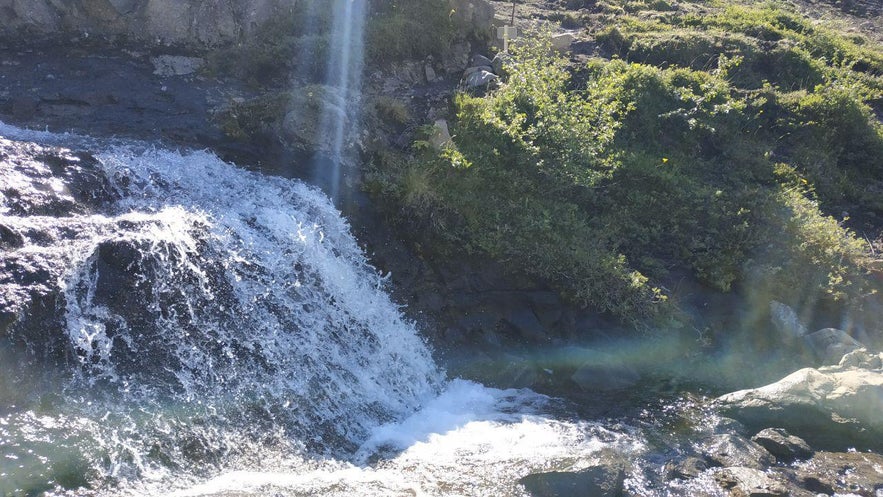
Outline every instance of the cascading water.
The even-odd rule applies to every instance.
[[[24,315],[0,341],[1,375],[0,394],[25,386],[35,370],[51,378],[0,408],[0,495],[70,494],[79,495],[212,495],[224,492],[297,495],[409,495],[524,494],[516,479],[535,471],[591,465],[601,451],[615,447],[623,454],[639,453],[642,445],[635,437],[586,422],[556,420],[554,402],[528,391],[499,391],[461,380],[447,382],[415,330],[383,291],[384,279],[369,266],[339,213],[321,192],[296,181],[267,177],[228,165],[207,152],[168,152],[140,144],[112,145],[2,126],[0,136],[48,144],[100,148],[95,160],[83,154],[2,140],[4,188],[0,192],[3,265],[20,276],[0,280],[4,305],[18,304]],[[28,308],[39,301],[57,312],[28,328],[40,310]],[[87,190],[71,178],[89,178]],[[9,159],[24,149],[31,155]]]
[[[319,160],[314,164],[315,176],[314,180],[319,184],[327,185],[329,195],[336,203],[341,192],[342,173],[346,159],[345,138],[352,134],[358,121],[358,115],[352,113],[359,108],[358,98],[361,88],[361,80],[364,52],[364,27],[367,10],[367,0],[332,0],[332,24],[330,38],[330,51],[327,63],[325,82],[334,92],[325,99],[319,126],[322,134],[329,137],[331,149],[327,160]]]

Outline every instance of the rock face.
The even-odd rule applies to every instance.
[[[734,392],[718,398],[717,402],[725,413],[752,427],[761,428],[772,426],[783,427],[816,447],[843,449],[851,446],[859,448],[876,449],[883,447],[883,418],[880,414],[883,410],[883,370],[858,367],[834,366],[816,369],[810,368],[802,369],[775,383],[759,388]]]
[[[53,343],[53,339],[43,336],[50,334],[60,313],[58,309],[59,282],[67,267],[66,261],[45,259],[27,250],[21,250],[26,240],[38,244],[59,243],[58,234],[19,221],[24,219],[48,216],[69,219],[76,215],[87,214],[114,200],[116,196],[107,179],[98,169],[96,160],[89,154],[60,149],[41,147],[0,138],[0,219],[4,220],[0,227],[0,339],[13,326],[26,343],[30,337],[39,342]],[[75,233],[77,226],[73,223],[68,230]]]
[[[11,37],[23,32],[44,35],[56,34],[61,31],[84,36],[94,35],[111,37],[122,36],[143,42],[192,46],[213,46],[235,42],[249,35],[269,20],[291,13],[296,2],[281,0],[247,0],[243,1],[221,0],[208,1],[194,0],[71,0],[63,2],[52,0],[0,0],[0,34]]]

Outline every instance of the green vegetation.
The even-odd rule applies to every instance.
[[[402,221],[427,227],[439,250],[479,252],[548,282],[577,303],[610,312],[632,322],[671,316],[679,302],[665,288],[676,275],[689,274],[718,291],[750,291],[798,306],[823,301],[855,307],[876,290],[867,275],[878,270],[866,244],[827,213],[855,207],[883,214],[883,129],[868,104],[879,104],[883,95],[883,52],[877,47],[836,34],[793,13],[769,5],[700,8],[696,5],[629,1],[605,7],[618,13],[596,37],[614,57],[574,67],[552,51],[545,36],[529,37],[515,48],[506,83],[483,98],[461,93],[455,101],[457,120],[450,125],[456,146],[437,152],[418,139],[412,158],[383,153],[376,155],[368,186],[398,207]]]
[[[410,58],[419,59],[429,56],[442,57],[458,37],[467,36],[481,37],[482,33],[475,33],[446,0],[396,0],[387,2],[374,2],[366,28],[366,60],[370,63],[379,64],[399,61]]]

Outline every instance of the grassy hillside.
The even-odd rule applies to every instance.
[[[436,154],[418,139],[411,157],[378,154],[369,186],[401,212],[401,221],[429,228],[436,252],[478,251],[545,281],[577,303],[639,322],[677,315],[679,297],[670,282],[686,273],[716,291],[750,293],[761,303],[774,299],[802,307],[823,303],[830,308],[858,308],[874,298],[881,264],[868,241],[844,227],[844,211],[883,217],[883,129],[877,116],[883,103],[883,47],[860,36],[846,35],[775,3],[633,1],[612,0],[561,15],[571,26],[583,24],[602,54],[578,65],[553,51],[542,31],[525,36],[514,50],[502,87],[485,96],[459,95],[455,102],[456,122],[451,123],[455,146]]]

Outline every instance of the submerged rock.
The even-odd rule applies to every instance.
[[[605,497],[616,497],[622,495],[625,476],[624,471],[620,468],[610,468],[602,466],[597,466],[576,472],[553,472],[533,474],[519,480],[533,497],[575,497],[582,496]]]
[[[569,378],[581,389],[585,391],[602,391],[623,390],[634,386],[640,379],[640,375],[633,367],[609,357],[609,360],[600,362],[596,360],[590,361],[582,365]]]

